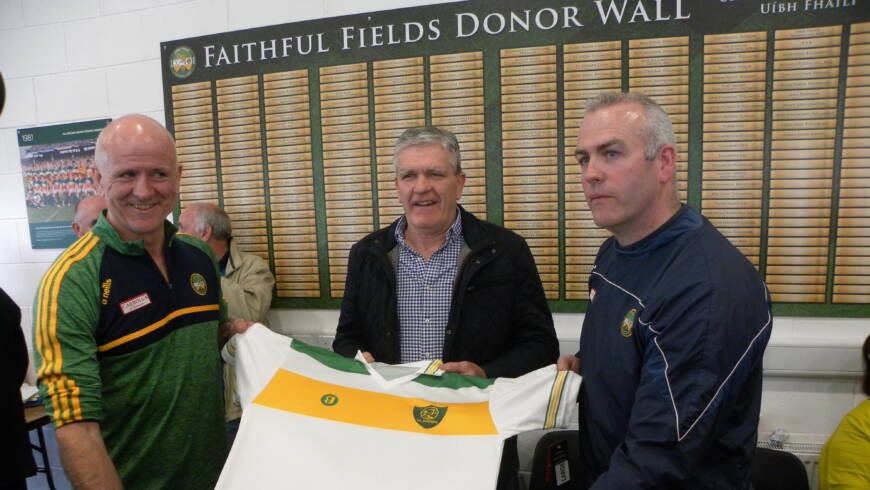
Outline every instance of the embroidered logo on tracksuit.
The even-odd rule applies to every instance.
[[[632,308],[626,315],[621,325],[620,330],[621,335],[626,338],[630,338],[632,336],[634,323],[637,315],[637,309]]]

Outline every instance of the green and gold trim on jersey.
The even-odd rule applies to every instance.
[[[483,378],[475,376],[468,376],[445,372],[436,374],[443,364],[442,360],[434,360],[411,382],[418,383],[426,386],[456,389],[473,387],[482,389],[490,386],[495,382],[495,378]],[[307,344],[295,339],[291,343],[291,348],[296,351],[309,356],[321,364],[330,368],[350,373],[369,375],[368,369],[362,362],[342,356],[331,351]]]
[[[80,390],[74,381],[63,374],[63,356],[61,346],[57,336],[58,319],[57,314],[61,285],[65,276],[72,266],[86,257],[101,240],[90,231],[67,249],[52,265],[43,278],[38,289],[35,328],[36,347],[42,359],[38,374],[46,388],[52,410],[52,418],[58,427],[67,423],[83,420],[80,398]]]
[[[423,374],[431,375],[435,375],[440,368],[443,364],[444,363],[440,360],[435,360],[430,363],[430,365],[424,370]]]
[[[568,371],[558,371],[553,383],[550,393],[543,429],[548,429],[556,427],[558,411],[561,403],[563,393],[565,388]]]
[[[159,329],[164,327],[174,319],[182,316],[209,311],[217,311],[221,308],[219,304],[206,305],[190,307],[179,309],[172,312],[160,320],[149,325],[141,329],[112,341],[98,346],[98,352],[102,353],[125,344],[133,341]]]

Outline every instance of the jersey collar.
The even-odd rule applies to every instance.
[[[384,389],[389,389],[412,381],[422,375],[427,375],[440,376],[445,372],[439,369],[442,364],[442,360],[426,360],[409,363],[393,365],[377,362],[370,363],[365,360],[361,352],[358,352],[355,359],[363,364],[374,380]]]

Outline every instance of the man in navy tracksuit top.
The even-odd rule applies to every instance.
[[[581,166],[583,189],[596,224],[614,233],[600,248],[589,280],[590,300],[583,326],[578,354],[561,358],[559,366],[581,372],[584,378],[580,399],[580,446],[583,487],[597,489],[744,489],[750,487],[750,462],[756,442],[761,395],[762,358],[772,327],[767,288],[749,261],[698,212],[678,202],[675,180],[675,141],[668,115],[654,102],[641,94],[603,94],[588,102],[575,153]]]

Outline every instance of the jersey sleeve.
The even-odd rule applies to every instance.
[[[94,236],[86,240],[81,240],[65,251],[51,267],[41,281],[34,304],[34,329],[35,363],[40,394],[47,412],[57,427],[73,422],[88,420],[100,421],[102,417],[101,382],[95,332],[99,317],[99,288],[96,267],[92,260],[84,260],[97,241]]]
[[[540,429],[565,428],[577,421],[577,401],[582,377],[571,371],[558,371],[555,365],[549,365],[516,378],[500,378],[494,383],[490,400],[490,407],[495,424],[499,433],[512,435],[521,432]]]
[[[244,333],[234,335],[223,349],[223,356],[226,361],[235,366],[239,399],[243,409],[259,394],[282,364],[290,351],[291,338],[277,333],[258,323],[253,325]]]

